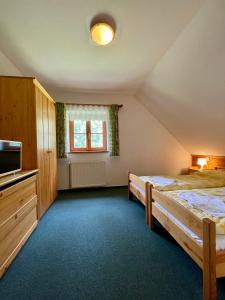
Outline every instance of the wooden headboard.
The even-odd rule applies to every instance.
[[[225,156],[221,156],[203,155],[192,155],[192,166],[194,166],[198,167],[197,162],[198,158],[207,158],[207,166],[203,168],[206,169],[225,169]]]

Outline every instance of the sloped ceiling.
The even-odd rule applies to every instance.
[[[0,72],[2,72],[2,74],[10,76],[14,75],[15,76],[22,76],[22,74],[12,63],[0,50]]]
[[[35,2],[28,0],[0,0],[0,49],[3,53],[0,58],[5,55],[24,75],[35,76],[50,90],[90,92],[111,92],[132,94],[136,93],[137,97],[177,139],[189,153],[225,155],[225,0],[131,0],[127,1],[115,0],[40,0]],[[117,26],[116,38],[112,45],[102,48],[94,45],[89,39],[89,24],[92,17],[101,12],[111,14],[115,19]]]
[[[147,81],[136,95],[183,145],[190,153],[201,153],[219,155],[225,155],[225,0],[208,0],[168,51],[148,77]]]
[[[21,70],[24,75],[36,76],[45,86],[64,90],[107,91],[133,93],[137,89],[167,50],[173,43],[198,10],[204,1],[200,0],[112,0],[40,0],[36,1],[24,0],[0,0],[0,50]],[[90,41],[89,32],[89,25],[92,18],[99,13],[108,13],[114,17],[117,25],[116,38],[112,45],[105,47],[96,46]]]

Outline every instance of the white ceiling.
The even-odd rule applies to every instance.
[[[137,89],[172,44],[197,12],[204,0],[77,0],[0,0],[0,50],[21,70],[24,75],[35,76],[47,87],[66,90],[104,91],[132,93]],[[112,45],[101,47],[94,45],[89,39],[89,22],[97,13],[107,13],[113,16],[117,25],[116,38]]]
[[[165,126],[182,144],[190,153],[204,154],[225,155],[225,0],[207,0],[205,4],[173,45],[168,51],[147,79],[146,83],[138,93],[138,97]]]

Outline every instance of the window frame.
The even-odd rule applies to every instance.
[[[91,147],[91,120],[86,120],[86,135],[87,147],[83,148],[78,148],[74,147],[74,122],[77,120],[72,120],[74,121],[70,121],[70,127],[69,125],[70,131],[70,153],[90,153],[95,152],[93,153],[100,152],[108,152],[107,149],[107,128],[106,121],[102,121],[102,127],[103,143],[103,147],[94,147],[96,148]]]

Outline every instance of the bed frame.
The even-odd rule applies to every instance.
[[[225,251],[216,251],[216,226],[214,222],[207,218],[201,220],[189,210],[173,199],[154,189],[152,185],[148,182],[147,186],[148,192],[147,191],[148,196],[146,204],[147,217],[149,225],[152,230],[154,229],[154,219],[156,219],[170,234],[178,243],[193,259],[203,271],[203,300],[216,300],[216,278],[225,277]],[[203,241],[201,245],[192,237],[184,231],[182,227],[175,223],[173,219],[163,212],[157,205],[157,204],[164,208],[199,237]]]
[[[145,206],[146,214],[146,222],[153,231],[154,227],[154,219],[158,220],[158,221],[193,259],[203,271],[203,300],[216,300],[216,279],[218,278],[225,277],[225,250],[221,251],[216,251],[216,223],[207,218],[201,220],[189,210],[178,203],[178,202],[153,188],[153,185],[148,182],[144,183],[139,177],[128,171],[128,197],[131,201],[133,194]],[[192,165],[197,167],[197,159],[201,157],[208,158],[206,169],[225,169],[225,156],[196,155],[192,155]],[[202,246],[192,237],[184,231],[182,227],[175,223],[173,219],[169,218],[163,211],[158,208],[157,204],[158,204],[169,212],[178,220],[182,223],[198,236],[202,241]],[[145,194],[143,194],[135,187],[131,185],[131,182],[143,190]]]
[[[150,185],[147,181],[146,183],[142,181],[139,177],[135,175],[130,172],[128,172],[128,199],[131,200],[133,199],[133,195],[146,207],[146,206],[149,201],[148,201],[150,198],[150,192],[149,185]],[[138,186],[139,187],[144,191],[144,195],[137,189],[135,187],[131,185],[131,182]],[[149,224],[149,216],[147,210],[148,209],[145,209],[146,215],[146,223]]]
[[[132,195],[136,195],[135,196],[145,207],[148,199],[150,198],[151,194],[149,194],[147,186],[148,186],[148,182],[144,183],[139,177],[135,175],[130,172],[128,172],[128,197],[131,201],[132,199]],[[192,166],[198,167],[197,162],[198,158],[207,158],[207,165],[205,169],[212,170],[219,170],[217,169],[225,170],[225,156],[221,156],[203,155],[198,155],[192,154]],[[133,186],[131,185],[131,181],[132,182],[144,191],[144,195],[137,189]],[[148,225],[149,223],[149,217],[146,210],[146,221]]]

